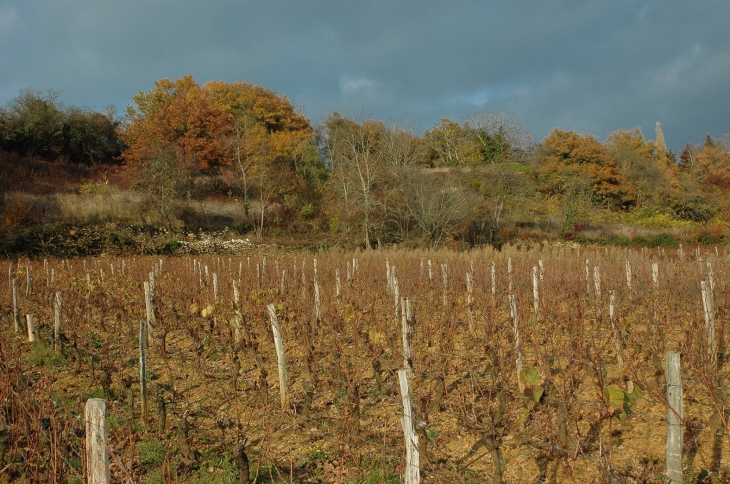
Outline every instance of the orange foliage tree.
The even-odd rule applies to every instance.
[[[549,192],[555,194],[565,194],[570,192],[576,184],[586,184],[594,203],[615,208],[631,205],[635,199],[635,187],[630,184],[626,178],[619,173],[614,159],[603,144],[594,137],[561,130],[556,128],[544,139],[539,148],[538,160]]]
[[[128,124],[122,136],[128,148],[124,154],[127,164],[141,166],[158,156],[163,152],[179,152],[178,161],[197,173],[221,175],[239,187],[243,196],[245,213],[249,213],[251,199],[259,200],[257,220],[263,229],[264,213],[276,203],[295,206],[306,186],[303,173],[299,170],[306,148],[314,141],[314,132],[307,118],[298,113],[288,99],[260,86],[239,82],[211,81],[201,86],[189,75],[175,81],[164,79],[156,82],[153,91],[139,93],[133,97],[135,105],[127,108]]]

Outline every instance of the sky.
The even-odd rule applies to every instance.
[[[659,120],[668,146],[679,151],[686,142],[701,143],[708,132],[716,138],[730,131],[730,3],[726,0],[491,0],[359,0],[207,0],[0,0],[0,105],[4,105],[25,89],[59,92],[62,103],[101,110],[113,104],[121,115],[135,93],[153,89],[156,79],[177,79],[191,73],[200,84],[210,80],[241,81],[259,84],[289,98],[316,126],[324,115],[335,110],[357,118],[371,118],[408,125],[418,134],[439,124],[441,117],[459,121],[478,112],[507,112],[528,128],[538,142],[556,128],[592,134],[603,140],[613,131],[640,126],[647,139],[655,139],[655,123]]]

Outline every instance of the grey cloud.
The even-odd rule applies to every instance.
[[[277,2],[224,0],[205,2],[171,0],[108,2],[85,0],[12,0],[0,9],[0,63],[3,67],[0,102],[6,102],[24,88],[59,90],[65,103],[100,108],[112,103],[123,109],[137,91],[151,89],[155,80],[193,74],[199,82],[215,79],[255,82],[290,97],[316,124],[325,113],[335,110],[387,120],[410,121],[418,131],[429,129],[444,117],[458,120],[478,110],[508,110],[540,140],[554,127],[592,133],[602,137],[617,129],[640,125],[648,137],[653,137],[654,122],[660,120],[669,145],[678,149],[687,141],[701,141],[707,131],[717,136],[729,131],[730,108],[724,101],[730,93],[730,36],[726,35],[730,3],[706,0],[691,3],[678,0],[652,1],[559,0],[498,2],[386,1],[351,2],[294,0]]]

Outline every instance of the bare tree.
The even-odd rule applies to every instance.
[[[534,139],[525,126],[521,125],[510,114],[503,112],[492,113],[488,112],[479,112],[468,117],[464,124],[466,129],[471,131],[482,152],[486,155],[492,163],[500,160],[508,162],[525,162],[532,150],[534,143]]]

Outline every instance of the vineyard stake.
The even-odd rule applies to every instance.
[[[620,342],[620,336],[615,324],[615,320],[614,318],[615,312],[616,290],[612,290],[608,293],[610,294],[609,303],[609,319],[613,333],[614,337],[614,344],[616,351],[617,358],[617,362],[620,368],[623,369],[624,363],[621,353],[622,350]]]
[[[515,338],[515,349],[514,349],[516,361],[517,380],[520,392],[524,392],[524,384],[522,380],[523,358],[521,348],[518,324],[517,303],[514,295],[509,295],[508,297],[513,330]]]
[[[274,304],[268,304],[267,307],[272,327],[273,336],[277,354],[278,368],[280,387],[280,398],[282,410],[286,410],[289,406],[287,366],[282,338],[280,331]]]
[[[145,296],[146,314],[146,327],[145,336],[150,344],[152,342],[154,334],[153,320],[154,316],[153,307],[153,297],[150,282],[144,282],[143,284]]]
[[[12,279],[13,306],[13,310],[14,326],[15,334],[20,332],[19,320],[18,297],[18,283],[17,279]]]
[[[403,367],[407,370],[409,377],[412,373],[412,368],[411,351],[410,344],[408,339],[408,335],[410,331],[408,318],[407,317],[406,311],[402,311],[402,335],[403,357]],[[406,302],[407,298],[402,298],[401,303],[402,306],[406,306]]]
[[[56,292],[55,295],[54,322],[54,349],[57,354],[62,351],[60,337],[61,319],[62,303],[63,301],[61,292]]]
[[[146,332],[147,324],[145,320],[140,320],[139,349],[140,377],[141,405],[141,422],[146,426],[148,422],[147,374],[146,367],[146,339],[147,337]]]
[[[538,267],[533,265],[532,272],[533,294],[533,307],[536,318],[539,316],[539,285]]]
[[[28,342],[37,342],[37,331],[35,326],[34,315],[32,314],[27,314],[26,317],[28,337]]]
[[[667,400],[668,404],[667,417],[666,460],[666,476],[669,483],[678,484],[683,482],[682,456],[683,440],[683,401],[680,365],[680,354],[668,352],[666,356],[666,370],[665,374],[667,386]]]
[[[107,449],[107,433],[106,408],[104,400],[99,398],[92,398],[87,400],[85,408],[86,446],[86,450],[88,470],[88,484],[110,484],[109,459],[109,453]]]
[[[708,348],[708,355],[710,359],[710,363],[713,364],[716,362],[717,352],[717,345],[714,314],[714,306],[713,295],[709,285],[706,281],[700,281],[703,306]]]
[[[403,409],[403,415],[401,418],[401,423],[404,434],[406,449],[406,456],[404,480],[404,484],[416,484],[420,483],[420,467],[418,445],[418,436],[415,431],[410,389],[409,390],[408,373],[407,369],[399,369],[398,373]]]

